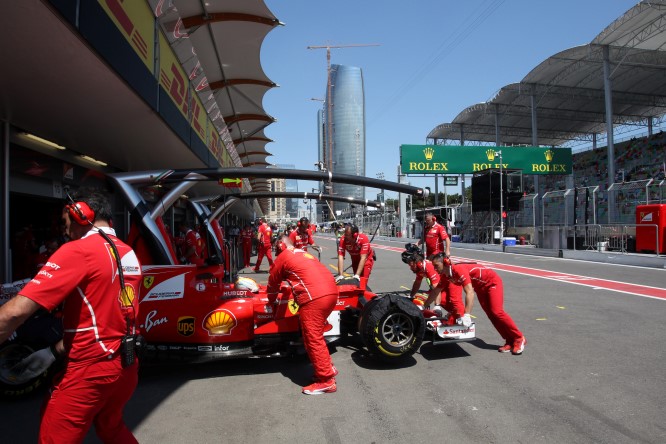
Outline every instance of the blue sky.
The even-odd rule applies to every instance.
[[[519,81],[545,59],[569,47],[587,44],[612,22],[636,4],[637,0],[459,0],[455,1],[441,0],[338,0],[325,2],[313,0],[265,0],[268,7],[285,25],[270,32],[262,44],[261,63],[266,75],[281,86],[266,93],[263,109],[278,120],[264,131],[274,142],[267,145],[270,163],[295,164],[298,169],[313,169],[317,158],[317,138],[316,115],[321,103],[309,99],[326,97],[326,49],[310,50],[306,46],[321,45],[375,44],[379,47],[331,49],[331,63],[361,67],[363,71],[366,103],[366,175],[373,178],[381,171],[388,180],[397,180],[400,144],[425,144],[427,134],[439,124],[452,121],[458,113],[470,105],[490,100],[502,86]],[[410,176],[409,180],[413,185],[434,187],[434,179]],[[448,187],[448,193],[456,193],[460,188]]]

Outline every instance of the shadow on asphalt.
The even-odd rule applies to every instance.
[[[471,355],[467,352],[456,343],[452,344],[434,345],[428,342],[422,345],[419,351],[422,357],[429,361],[467,357]]]

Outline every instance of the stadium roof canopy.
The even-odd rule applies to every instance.
[[[276,121],[263,109],[263,98],[267,91],[277,85],[268,78],[261,67],[260,58],[261,45],[265,37],[274,27],[282,24],[270,11],[263,0],[209,0],[205,2],[186,0],[173,0],[175,8],[172,15],[164,14],[159,20],[168,32],[170,42],[184,66],[190,61],[192,73],[201,67],[204,78],[198,92],[211,118],[219,124],[225,143],[233,142],[239,157],[240,165],[247,167],[268,166],[266,146],[271,140],[263,133],[266,127]],[[268,191],[268,181],[264,179],[250,179],[253,191]],[[267,208],[267,199],[259,202],[265,212]]]
[[[496,142],[498,132],[501,145],[532,145],[532,102],[536,107],[538,144],[558,146],[576,139],[590,139],[591,134],[606,133],[606,117],[604,73],[604,53],[608,47],[609,72],[611,81],[613,125],[634,124],[648,125],[650,118],[665,116],[666,109],[666,0],[651,0],[640,2],[612,23],[587,45],[570,48],[550,57],[534,68],[521,82],[503,86],[491,101],[473,105],[460,112],[451,123],[440,124],[428,134],[427,138],[439,141],[453,141]]]

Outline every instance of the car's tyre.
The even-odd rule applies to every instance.
[[[35,351],[29,346],[24,344],[11,342],[0,349],[0,397],[7,399],[17,399],[31,394],[42,387],[49,379],[51,371],[54,367],[54,365],[39,375],[29,380],[23,380],[16,370],[15,366],[22,360],[31,354]]]
[[[370,354],[383,361],[398,361],[410,356],[418,350],[422,343],[425,331],[425,321],[420,311],[409,299],[393,294],[373,299],[364,306],[359,325],[359,331],[363,342]]]
[[[347,276],[342,279],[341,280],[336,282],[336,285],[340,286],[341,285],[350,285],[359,286],[359,281],[353,278],[353,276]],[[370,287],[366,285],[365,291],[371,292],[372,291]]]

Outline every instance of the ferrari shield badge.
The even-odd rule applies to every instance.
[[[291,314],[294,315],[298,312],[299,306],[295,300],[294,299],[290,299],[288,303],[288,307]]]

